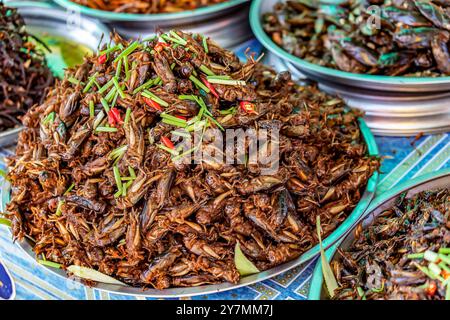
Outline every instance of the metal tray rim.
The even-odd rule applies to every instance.
[[[370,214],[372,212],[380,206],[396,197],[401,193],[440,178],[449,177],[450,179],[450,168],[428,173],[418,177],[404,182],[383,193],[374,199],[365,213],[361,216],[359,221],[362,221],[367,218]],[[320,300],[323,283],[322,264],[320,259],[313,270],[311,285],[308,297],[309,300]],[[346,235],[345,235],[336,243],[328,249],[325,253],[327,260],[331,261],[342,243],[353,230],[354,228],[348,230]]]
[[[193,10],[189,10],[176,13],[143,14],[123,13],[119,13],[93,9],[73,2],[69,0],[53,0],[59,5],[68,9],[76,10],[83,14],[105,20],[114,21],[152,21],[156,22],[162,20],[172,20],[198,17],[212,14],[216,14],[221,11],[229,9],[249,1],[250,0],[231,0],[231,1]]]
[[[260,8],[264,0],[252,0],[250,11],[250,25],[257,39],[269,50],[281,58],[290,62],[300,68],[301,71],[311,72],[332,77],[342,78],[355,81],[363,81],[376,84],[397,85],[414,85],[418,86],[427,85],[446,84],[450,86],[450,76],[433,78],[435,77],[411,77],[393,76],[373,75],[359,74],[347,72],[322,66],[308,62],[287,52],[272,41],[269,36],[265,33],[261,24],[261,19]]]
[[[319,245],[317,244],[311,248],[296,259],[290,261],[274,268],[249,276],[243,277],[238,284],[222,283],[220,284],[186,288],[172,288],[163,290],[149,289],[144,290],[136,287],[104,284],[99,283],[93,288],[117,294],[159,298],[176,298],[210,294],[236,289],[245,286],[271,278],[309,261],[320,253]],[[328,237],[323,240],[323,244],[324,248],[328,248],[336,242],[346,233],[347,229],[351,229],[356,222],[369,206],[374,196],[379,176],[379,172],[374,172],[368,182],[364,193],[357,205],[350,214]],[[376,156],[380,154],[374,137],[362,118],[358,118],[361,131],[367,146],[369,155]],[[0,210],[5,211],[6,205],[9,201],[9,194],[10,188],[9,184],[4,181],[1,186],[0,191]],[[25,241],[15,241],[26,254],[34,259],[35,255],[29,242]],[[42,267],[64,279],[69,279],[65,271],[45,266],[38,264]]]

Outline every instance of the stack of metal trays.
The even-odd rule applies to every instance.
[[[5,4],[11,7],[15,7],[24,19],[26,24],[27,31],[36,36],[42,38],[43,36],[64,39],[70,43],[74,43],[92,51],[96,51],[102,40],[108,43],[110,30],[104,24],[92,19],[79,16],[75,17],[65,10],[45,2],[29,1],[6,1]],[[23,127],[18,127],[0,133],[0,147],[14,144],[17,140],[18,135]],[[47,61],[51,70],[55,75],[60,76],[68,65],[56,62],[62,58],[55,57],[49,58],[47,56]]]
[[[267,58],[267,63],[273,66],[278,70],[289,70],[298,79],[308,78],[318,82],[321,89],[325,91],[342,97],[349,106],[363,110],[366,114],[365,120],[374,133],[378,135],[401,136],[415,135],[419,133],[433,133],[450,131],[450,77],[441,77],[437,78],[397,77],[359,74],[355,74],[316,65],[305,61],[288,53],[274,43],[264,31],[261,24],[261,18],[263,13],[272,11],[273,6],[280,0],[253,0],[250,15],[252,29],[259,40],[270,52]]]
[[[71,11],[85,16],[89,16],[100,20],[123,36],[129,38],[145,38],[154,34],[158,30],[167,31],[171,29],[178,29],[194,33],[204,34],[212,38],[223,47],[227,48],[231,48],[246,41],[252,37],[248,19],[249,7],[250,0],[234,0],[194,10],[180,12],[176,13],[148,14],[136,14],[111,12],[93,9],[75,3],[69,0],[55,0],[55,2]]]

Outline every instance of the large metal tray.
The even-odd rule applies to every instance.
[[[375,218],[381,213],[392,206],[398,196],[402,193],[407,191],[407,198],[422,191],[441,188],[450,187],[450,169],[430,173],[405,182],[397,186],[377,197],[372,203],[362,218],[361,222],[364,228],[372,224]],[[309,294],[309,299],[314,300],[329,299],[323,284],[322,264],[319,260],[313,272],[311,287]],[[333,246],[325,253],[329,262],[336,259],[341,260],[336,254],[338,248],[345,250],[349,248],[355,238],[353,229],[350,229],[345,237],[338,243]]]
[[[178,29],[194,33],[205,34],[213,39],[222,46],[226,48],[230,48],[247,40],[252,37],[248,17],[250,0],[234,0],[198,9],[173,13],[149,14],[139,14],[121,13],[98,10],[83,6],[68,0],[55,0],[55,2],[73,12],[75,12],[98,19],[106,23],[113,29],[123,36],[130,38],[147,37],[154,34],[157,29],[165,31],[172,29]]]
[[[209,285],[187,288],[173,288],[162,290],[149,289],[145,290],[133,287],[104,284],[97,284],[94,288],[120,294],[161,298],[170,298],[200,295],[216,293],[233,289],[249,285],[275,276],[302,264],[318,255],[320,251],[318,245],[315,246],[296,259],[284,264],[257,274],[243,277],[238,284],[225,283],[216,285]],[[324,248],[328,248],[345,234],[347,230],[352,228],[367,208],[373,198],[378,181],[379,174],[376,171],[369,180],[365,192],[357,205],[345,221],[323,241]],[[362,134],[368,147],[368,153],[375,156],[379,155],[378,147],[372,134],[362,119],[359,119]],[[6,181],[1,185],[0,192],[0,211],[6,211],[6,205],[10,199],[10,185]],[[24,251],[28,255],[35,257],[30,240],[15,241]],[[68,277],[66,273],[62,270],[48,267],[44,267],[50,271],[64,278]]]
[[[70,13],[55,7],[55,6],[45,2],[29,1],[6,1],[6,5],[17,8],[24,19],[27,26],[31,31],[45,32],[52,35],[63,37],[82,44],[94,51],[96,51],[102,37],[105,42],[109,42],[109,34],[110,30],[104,25],[92,19],[81,17],[76,17],[77,20],[70,20],[75,18],[70,16]],[[24,127],[18,127],[0,133],[0,147],[4,147],[16,143],[19,133]],[[75,24],[68,24],[68,21],[78,22]]]
[[[273,5],[287,0],[252,0],[250,12],[250,22],[252,30],[260,42],[269,50],[281,58],[291,63],[298,68],[308,77],[319,82],[323,81],[333,83],[360,88],[394,92],[412,92],[410,93],[425,92],[450,91],[450,77],[440,77],[436,78],[428,77],[398,77],[375,75],[356,74],[333,69],[313,64],[290,54],[273,42],[263,29],[261,21],[264,13],[272,11]]]

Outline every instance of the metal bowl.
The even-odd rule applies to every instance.
[[[82,17],[78,17],[77,20],[73,20],[77,24],[69,24],[72,18],[70,14],[46,2],[28,1],[5,1],[6,6],[17,8],[19,12],[24,19],[26,24],[26,28],[33,34],[37,32],[40,33],[47,33],[54,36],[62,37],[83,45],[95,52],[103,36],[103,41],[108,42],[110,30],[104,24],[92,19]],[[17,141],[18,135],[22,128],[18,127],[0,133],[0,147],[11,145]],[[48,61],[51,68],[52,66],[52,61]],[[64,70],[56,70],[58,74]]]
[[[272,41],[270,37],[266,34],[262,26],[262,17],[264,13],[272,11],[274,4],[286,1],[276,0],[253,0],[250,10],[250,22],[252,30],[258,39],[268,50],[297,67],[304,74],[310,78],[319,82],[335,83],[343,85],[374,90],[397,92],[409,92],[413,93],[422,92],[450,91],[450,77],[440,77],[436,78],[430,77],[410,77],[355,74],[321,66],[308,62],[287,52]]]
[[[367,228],[374,220],[381,213],[392,206],[399,195],[404,192],[408,191],[407,198],[413,195],[425,190],[450,187],[450,168],[427,174],[405,182],[382,194],[373,201],[361,220],[363,228]],[[313,272],[311,287],[309,294],[309,299],[314,300],[329,299],[324,287],[323,282],[322,265],[319,260]],[[341,257],[336,255],[338,247],[344,250],[349,248],[355,239],[353,227],[344,238],[338,243],[332,246],[326,253],[327,260],[330,261],[337,259],[339,261]]]
[[[129,286],[122,286],[98,283],[95,288],[118,294],[162,298],[168,298],[192,296],[217,293],[245,286],[268,279],[291,269],[302,264],[318,255],[320,252],[319,246],[315,245],[298,258],[276,267],[256,274],[243,277],[238,284],[225,283],[214,285],[208,285],[186,288],[173,288],[161,290],[151,289],[146,290]],[[323,241],[323,246],[327,248],[340,239],[347,231],[353,227],[360,217],[365,211],[373,198],[378,181],[379,174],[376,171],[369,180],[365,191],[358,204],[344,222]],[[368,148],[368,154],[375,156],[379,155],[378,148],[375,140],[372,134],[362,119],[359,119],[360,128],[363,136]],[[10,185],[5,180],[0,189],[0,211],[6,211],[6,205],[10,199]],[[27,240],[16,241],[26,254],[34,258],[35,255],[32,249],[32,244]],[[68,278],[67,274],[62,270],[43,266],[52,272],[66,279]]]
[[[176,28],[194,33],[205,34],[213,39],[226,49],[246,41],[251,37],[251,30],[248,22],[249,0],[234,0],[193,10],[184,11],[175,13],[145,14],[118,13],[94,9],[80,5],[69,0],[55,0],[55,2],[69,10],[98,19],[106,23],[120,34],[129,38],[147,37],[154,34],[157,29],[165,31]]]

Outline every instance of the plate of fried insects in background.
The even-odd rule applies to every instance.
[[[450,274],[450,245],[449,236],[450,170],[446,169],[424,175],[401,184],[374,199],[360,223],[339,242],[331,247],[326,253],[327,264],[324,272],[321,261],[315,266],[309,298],[314,300],[329,299],[333,291],[332,299],[343,300],[450,300],[449,282]]]
[[[108,41],[109,37],[109,30],[102,24],[86,18],[79,18],[79,25],[68,26],[69,15],[65,12],[48,3],[25,1],[9,1],[4,5],[0,3],[0,12],[3,54],[1,58],[3,62],[1,72],[3,81],[2,85],[3,89],[0,95],[0,146],[13,145],[17,140],[17,135],[22,129],[20,118],[35,104],[41,103],[57,78],[62,78],[66,68],[82,63],[84,55],[89,54],[95,51],[101,40]]]
[[[74,278],[97,288],[117,293],[157,297],[179,297],[213,293],[233,289],[267,279],[308,261],[319,253],[316,218],[320,217],[325,249],[337,241],[357,220],[368,206],[374,194],[378,180],[379,154],[374,138],[357,111],[348,109],[341,100],[320,91],[314,86],[301,87],[291,79],[288,72],[277,73],[251,56],[243,63],[231,52],[220,47],[209,37],[172,30],[153,39],[127,41],[114,34],[114,43],[102,47],[97,55],[86,58],[83,64],[68,71],[59,88],[51,92],[44,103],[30,110],[24,118],[25,129],[19,138],[15,156],[8,158],[8,181],[2,187],[2,207],[16,242],[39,263],[61,276]],[[211,146],[212,137],[224,136],[231,129],[281,132],[272,146],[279,146],[277,171],[266,172],[263,164],[249,162],[249,154],[240,162],[225,163],[206,157],[194,162],[191,157]],[[179,142],[192,140],[193,134],[199,134],[194,147]],[[211,138],[207,128],[216,129]]]
[[[167,31],[174,28],[206,35],[211,37],[222,46],[229,49],[243,43],[251,38],[251,32],[248,17],[250,0],[218,0],[184,1],[175,0],[165,1],[142,1],[138,0],[128,1],[103,1],[81,0],[55,0],[56,3],[66,8],[80,13],[85,16],[89,16],[108,24],[110,28],[127,38],[149,37],[154,35],[157,30]]]
[[[320,82],[347,85],[355,87],[382,91],[418,93],[448,91],[450,87],[449,53],[447,46],[450,34],[445,23],[450,17],[440,1],[386,1],[380,5],[380,1],[361,2],[348,0],[316,1],[310,0],[291,1],[269,0],[253,0],[251,8],[251,26],[257,38],[267,49],[296,67],[307,76]]]

